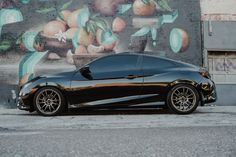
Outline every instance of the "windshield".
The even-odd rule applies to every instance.
[[[111,56],[109,55],[101,55],[93,58],[91,58],[87,60],[83,63],[81,65],[81,62],[78,64],[75,63],[76,68],[76,72],[77,71],[84,67],[88,66],[94,62],[102,58],[104,58],[104,56]]]

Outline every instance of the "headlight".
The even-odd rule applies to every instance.
[[[22,88],[22,89],[25,88],[26,88],[32,83],[30,82],[26,83]]]
[[[30,86],[32,82],[30,82],[26,83],[25,86],[24,84],[20,90],[19,95],[19,96],[23,96],[27,95],[30,91]]]

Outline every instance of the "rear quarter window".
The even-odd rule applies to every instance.
[[[160,69],[158,70],[169,68],[177,66],[171,61],[169,61],[164,59],[152,57],[146,56],[144,56],[143,59],[142,65],[142,69]]]

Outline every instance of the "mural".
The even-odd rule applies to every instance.
[[[181,0],[179,1],[169,0],[75,0],[3,0],[0,3],[0,54],[3,60],[7,60],[9,56],[18,56],[13,62],[19,65],[18,76],[20,85],[33,78],[35,74],[34,68],[42,60],[53,66],[57,61],[64,65],[74,65],[78,67],[99,56],[127,51],[138,52],[148,51],[153,54],[189,62],[200,65],[202,61],[201,54],[200,23],[200,5],[198,0]]]

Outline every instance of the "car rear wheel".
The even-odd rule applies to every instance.
[[[199,102],[199,96],[198,91],[193,87],[194,86],[181,84],[182,85],[177,85],[170,90],[167,97],[167,104],[170,109],[175,113],[180,114],[187,114],[191,113],[197,109]]]
[[[35,95],[34,100],[34,106],[37,112],[42,115],[47,116],[52,116],[57,115],[63,112],[65,108],[65,100],[61,92],[57,89],[53,87],[43,87],[45,88],[41,88]]]

